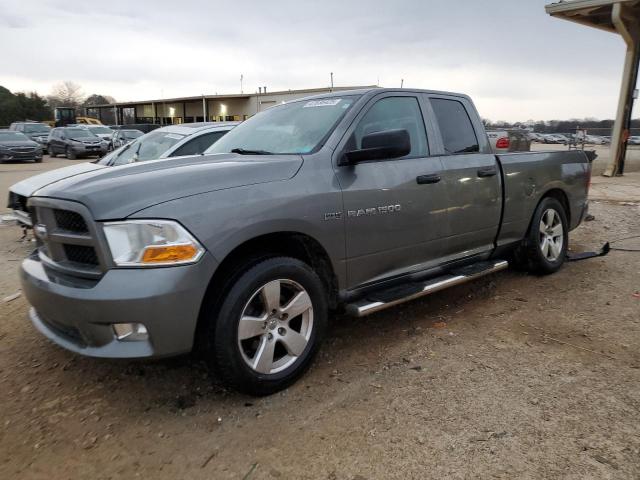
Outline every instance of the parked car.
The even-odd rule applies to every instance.
[[[237,126],[201,155],[189,155],[99,169],[47,185],[32,194],[27,203],[33,210],[38,249],[21,264],[22,291],[31,305],[30,320],[41,333],[64,348],[83,355],[114,358],[162,357],[187,352],[198,346],[218,377],[229,386],[253,395],[271,394],[290,385],[308,369],[325,335],[329,312],[339,310],[360,317],[508,267],[511,261],[536,274],[550,274],[563,267],[571,230],[578,226],[587,212],[591,165],[589,154],[577,150],[494,155],[473,102],[465,95],[421,90],[377,88],[339,92],[300,99],[266,109]]]
[[[630,145],[640,145],[640,136],[631,136],[630,138],[629,136],[628,143]]]
[[[505,153],[509,152],[510,143],[509,134],[506,130],[496,131],[491,131],[487,130],[486,133],[493,151],[495,153]]]
[[[201,154],[240,122],[200,122],[169,126],[154,130],[136,139],[124,147],[113,152],[102,159],[99,163],[109,165],[120,165],[133,162],[187,155]]]
[[[538,142],[542,143],[544,142],[543,135],[538,133],[533,132],[529,132],[528,135],[530,141],[533,142]]]
[[[82,125],[81,128],[85,128],[100,138],[108,143],[110,142],[112,137],[115,131],[108,127],[103,125],[88,124],[86,125]]]
[[[55,157],[59,154],[63,154],[69,159],[75,159],[79,157],[94,156],[103,156],[107,151],[107,142],[103,140],[86,128],[78,127],[57,127],[51,130],[48,142],[48,149],[50,157]]]
[[[545,134],[544,137],[544,143],[553,144],[566,144],[568,143],[568,139],[563,135],[559,134]]]
[[[172,157],[189,154],[201,154],[217,140],[232,129],[238,122],[229,122],[225,123],[188,124],[181,128],[177,127],[167,127],[139,137],[126,145],[105,156],[97,162],[83,163],[42,173],[28,178],[10,187],[8,207],[13,209],[14,215],[23,226],[28,227],[32,225],[29,210],[26,205],[29,197],[35,192],[45,187],[73,177],[80,178],[95,170],[132,163]]]
[[[519,129],[508,129],[510,130],[494,131],[487,131],[487,136],[494,152],[495,153],[505,153],[519,151],[530,151],[531,141],[529,137],[529,132]]]
[[[601,145],[605,143],[605,142],[602,137],[595,135],[586,135],[585,138],[585,143],[590,144],[597,145]]]
[[[7,161],[33,161],[37,163],[42,162],[43,150],[39,143],[32,140],[21,132],[3,129],[0,132],[0,163]]]
[[[13,122],[8,129],[20,132],[39,144],[43,151],[46,154],[48,138],[51,128],[46,124],[38,122]]]
[[[140,130],[132,129],[120,129],[115,131],[114,132],[109,141],[109,150],[113,150],[123,146],[129,143],[144,134]]]

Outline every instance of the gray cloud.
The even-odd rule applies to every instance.
[[[0,12],[0,43],[13,47],[4,50],[0,84],[16,91],[35,89],[46,95],[53,84],[66,78],[81,83],[87,93],[103,93],[125,100],[193,95],[239,91],[239,74],[245,75],[245,90],[252,91],[266,84],[270,90],[326,86],[333,70],[337,84],[375,84],[397,86],[404,77],[406,86],[463,91],[473,96],[484,117],[512,120],[534,118],[597,116],[612,117],[615,110],[624,47],[617,36],[547,17],[541,0],[439,1],[274,1],[270,2],[182,0],[135,1],[112,0],[106,4],[76,0],[13,3],[10,16]]]

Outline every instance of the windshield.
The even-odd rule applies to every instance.
[[[137,161],[141,161],[158,159],[168,150],[174,145],[183,139],[185,135],[166,132],[156,130],[140,137],[135,141],[105,157],[97,163],[108,165],[121,165]]]
[[[332,97],[303,101],[299,101],[274,107],[259,113],[237,126],[210,147],[205,153],[226,153],[234,151],[238,153],[281,154],[307,154],[318,148],[355,101],[356,97],[352,96],[338,98]]]
[[[15,132],[11,131],[13,132],[0,132],[0,142],[17,141],[29,141],[29,138],[27,137],[23,134],[19,132]]]
[[[93,138],[97,136],[93,134],[93,133],[85,129],[77,128],[67,128],[69,129],[65,129],[65,135],[69,138],[73,139],[80,138]]]
[[[32,124],[30,125],[24,125],[24,132],[29,133],[39,133],[48,134],[51,128],[46,125],[42,124]]]
[[[97,126],[99,127],[91,127],[88,129],[92,132],[96,134],[112,134],[113,132],[114,131],[107,127]]]

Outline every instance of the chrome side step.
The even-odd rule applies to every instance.
[[[397,298],[375,298],[378,297],[389,297],[383,292],[379,295],[371,294],[363,299],[347,305],[346,310],[348,314],[359,317],[365,316],[396,305],[457,285],[464,283],[491,273],[506,269],[508,266],[508,262],[504,260],[491,261],[481,262],[429,280],[421,283],[415,284],[407,289],[410,292]]]

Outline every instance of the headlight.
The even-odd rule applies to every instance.
[[[177,222],[166,220],[133,220],[118,222],[109,222],[102,225],[110,248],[113,260],[116,265],[121,266],[151,267],[155,266],[187,264],[197,262],[204,253],[204,249],[196,239],[192,236]]]

